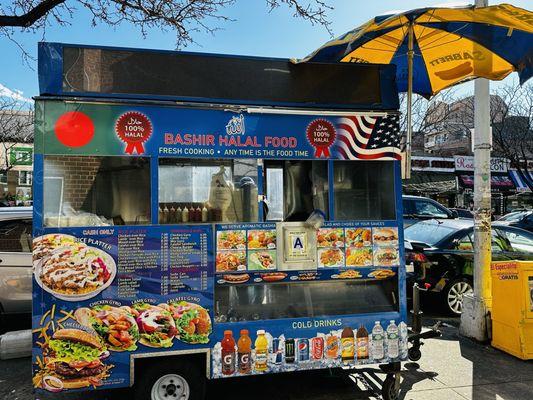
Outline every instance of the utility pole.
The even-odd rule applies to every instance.
[[[487,302],[491,296],[490,268],[491,262],[491,176],[490,165],[491,153],[490,106],[490,99],[489,80],[482,78],[476,78],[475,83],[474,110],[474,275],[474,295],[464,295],[463,302],[460,329],[462,335],[481,341],[486,341],[489,337],[488,331],[490,327],[490,323],[488,315]],[[475,0],[475,7],[488,7],[488,0]],[[474,63],[474,72],[476,68]]]

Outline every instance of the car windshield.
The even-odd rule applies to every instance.
[[[515,222],[520,220],[524,218],[528,213],[529,212],[512,212],[499,219],[502,221]]]
[[[412,241],[425,243],[430,245],[434,245],[455,232],[456,228],[451,227],[436,223],[430,222],[420,222],[406,228],[404,232],[405,239]]]

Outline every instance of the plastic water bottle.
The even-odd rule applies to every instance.
[[[375,324],[372,330],[371,336],[372,340],[372,347],[371,345],[372,353],[372,357],[375,361],[380,360],[384,358],[384,331],[379,321],[375,321]]]
[[[399,329],[400,347],[399,351],[401,360],[402,359],[407,359],[408,353],[408,329],[406,323],[402,321],[398,326]]]
[[[389,359],[395,359],[399,357],[399,335],[398,328],[396,325],[394,320],[391,320],[387,328],[387,350]]]

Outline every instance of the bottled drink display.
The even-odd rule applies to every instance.
[[[285,363],[294,363],[295,361],[295,340],[293,339],[286,339],[285,342]]]
[[[268,370],[268,341],[265,335],[265,330],[257,330],[257,337],[255,343],[255,371],[262,372]]]
[[[385,355],[384,352],[384,331],[379,321],[375,321],[375,324],[372,330],[372,358],[375,360],[379,360],[383,359]]]
[[[239,373],[246,374],[251,372],[251,349],[252,343],[248,330],[244,329],[240,331],[240,337],[237,344],[238,351],[238,355],[237,359],[238,369]]]
[[[331,334],[326,337],[326,347],[325,354],[326,358],[333,360],[337,358],[339,353],[339,342],[338,337],[332,334]]]
[[[357,360],[364,360],[369,358],[369,336],[368,332],[362,323],[356,333],[357,356]]]
[[[341,334],[341,354],[342,360],[346,362],[354,360],[355,354],[354,335],[353,330],[349,327],[345,327]]]
[[[310,356],[309,347],[309,339],[303,338],[302,339],[298,339],[297,344],[297,358],[299,363],[305,362],[309,361]]]
[[[231,330],[225,330],[224,333],[224,337],[221,343],[221,348],[222,370],[222,374],[227,375],[232,375],[235,371],[235,341]]]
[[[387,350],[389,358],[399,358],[399,335],[398,328],[396,325],[394,320],[391,320],[387,328]]]

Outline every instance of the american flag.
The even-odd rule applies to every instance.
[[[356,159],[401,159],[400,144],[401,137],[399,129],[399,115],[389,115],[382,117],[355,115],[349,117],[339,118],[337,125],[337,139],[335,144],[335,148],[338,158],[355,160]]]

